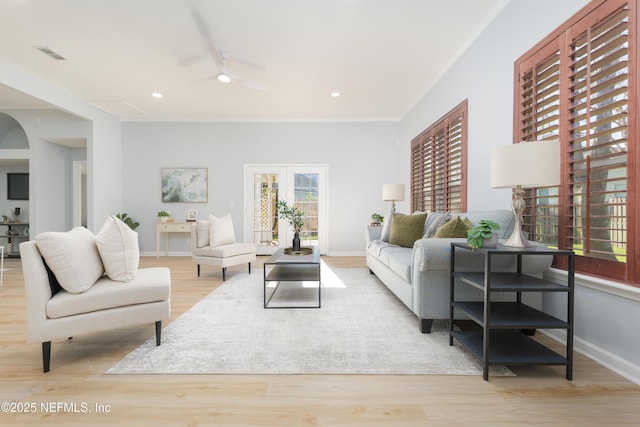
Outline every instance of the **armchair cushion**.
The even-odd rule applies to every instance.
[[[83,227],[76,227],[66,232],[44,232],[36,236],[36,244],[46,263],[54,274],[63,289],[70,293],[81,293],[89,290],[92,286],[104,273],[104,268],[96,245],[95,236],[90,231]]]
[[[106,272],[110,279],[116,281],[128,282],[134,279],[139,265],[139,254],[138,233],[134,231],[122,221],[114,216],[108,216],[107,220],[96,236],[96,245]]]
[[[255,252],[255,245],[247,243],[234,243],[232,244],[222,245],[214,247],[209,246],[202,248],[196,248],[195,253],[196,256],[214,257],[221,258],[233,257],[234,256],[246,254],[250,254]]]
[[[201,248],[210,245],[210,235],[209,231],[210,227],[210,223],[205,220],[196,220],[196,247]]]
[[[212,215],[209,215],[210,231],[210,246],[214,247],[231,243],[235,243],[235,235],[231,215],[228,214],[221,218],[218,218]]]
[[[73,294],[63,291],[56,294],[46,303],[46,314],[48,318],[59,318],[121,307],[169,300],[170,294],[170,271],[163,267],[152,267],[139,270],[135,278],[127,283],[115,283],[109,278],[104,276],[95,283],[90,292],[85,292],[81,294]]]

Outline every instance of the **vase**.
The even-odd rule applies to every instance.
[[[497,233],[492,233],[492,237],[483,240],[483,242],[482,247],[491,248],[495,248],[498,244],[498,237]]]
[[[294,235],[292,248],[294,252],[295,251],[300,251],[300,244],[299,233],[295,233]]]

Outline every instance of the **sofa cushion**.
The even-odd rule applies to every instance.
[[[234,256],[254,253],[256,249],[254,244],[246,243],[233,243],[231,244],[221,245],[214,247],[208,246],[201,248],[196,248],[195,253],[196,256],[218,257],[223,258]]]
[[[383,222],[383,225],[381,233],[380,240],[384,241],[385,242],[389,242],[390,240],[390,231],[393,218],[393,214],[387,217],[386,221]]]
[[[98,280],[90,290],[81,294],[71,294],[62,290],[54,296],[46,303],[46,313],[48,318],[58,318],[131,305],[141,304],[168,300],[170,296],[171,282],[169,269],[165,267],[140,268],[134,279],[127,283],[115,282],[105,276]]]
[[[210,231],[210,246],[212,247],[229,244],[235,242],[235,235],[231,215],[228,214],[220,218],[218,218],[212,215],[209,215]]]
[[[390,269],[404,280],[408,283],[411,283],[411,272],[412,250],[405,248],[397,248],[403,250],[394,251],[393,255],[388,258],[387,264]]]
[[[83,227],[76,227],[67,232],[44,232],[36,235],[36,244],[42,256],[64,290],[70,293],[81,293],[90,289],[93,285],[104,273],[104,268],[96,244],[95,236],[90,231]]]
[[[392,214],[393,219],[391,224],[390,237],[389,243],[409,248],[413,247],[414,242],[422,237],[424,230],[424,226],[427,215],[423,214],[404,215]]]
[[[462,238],[467,236],[467,232],[472,227],[470,222],[467,218],[461,219],[458,215],[457,217],[449,221],[439,228],[434,236],[436,238]]]
[[[106,273],[111,280],[118,281],[129,282],[135,277],[139,264],[139,252],[138,233],[133,230],[116,216],[109,216],[101,229],[96,235],[96,244]]]
[[[422,238],[430,238],[434,237],[439,228],[441,227],[451,219],[449,212],[433,212],[428,215],[425,225],[426,230]]]

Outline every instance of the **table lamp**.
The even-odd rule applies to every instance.
[[[530,247],[534,246],[525,238],[522,228],[523,213],[527,203],[521,198],[524,194],[523,188],[555,186],[560,184],[560,145],[558,140],[539,140],[541,141],[523,142],[494,149],[491,154],[491,188],[513,188],[512,210],[515,217],[515,224],[512,234],[503,245],[513,247]]]
[[[404,195],[405,189],[404,184],[384,184],[382,189],[383,197],[383,201],[392,201],[391,213],[395,213],[395,201],[404,201]]]

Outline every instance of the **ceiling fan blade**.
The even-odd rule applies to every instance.
[[[210,55],[216,64],[216,65],[220,71],[224,71],[224,61],[222,56],[215,46],[213,42],[208,28],[201,15],[195,8],[191,7],[191,12],[197,27],[207,49]]]

